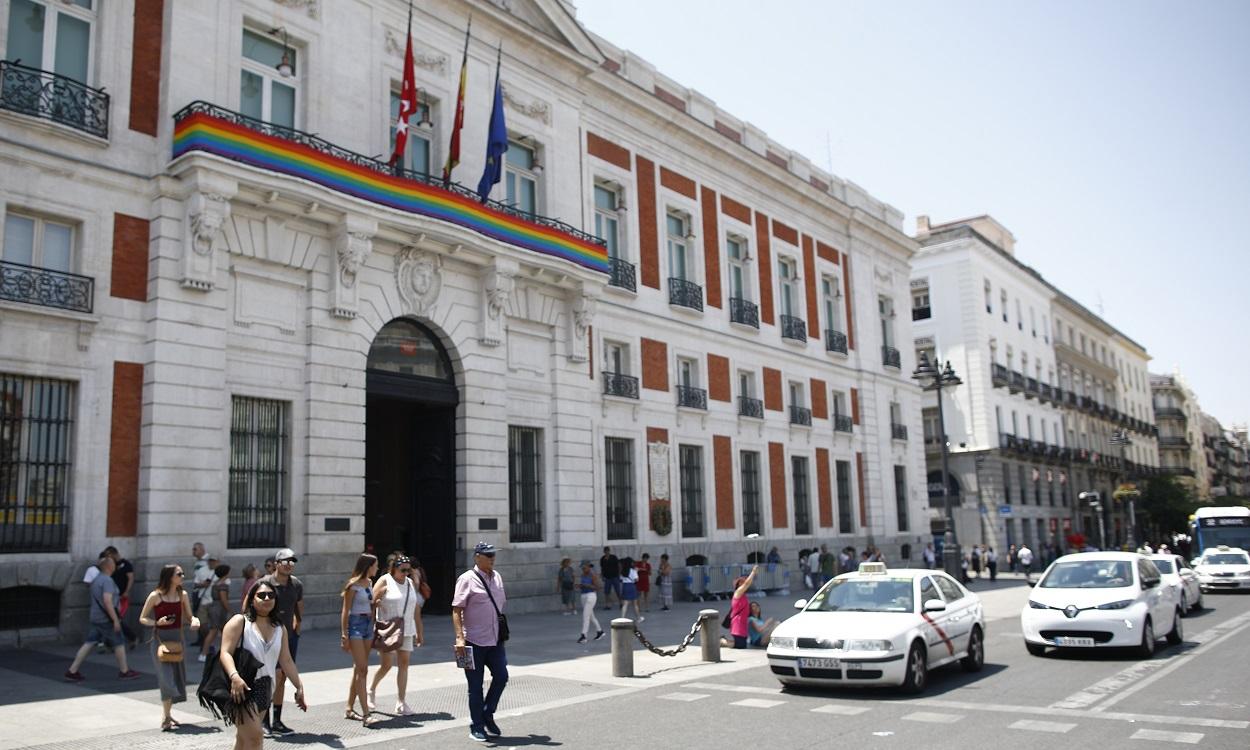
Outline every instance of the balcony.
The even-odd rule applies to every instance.
[[[677,393],[677,405],[680,407],[703,410],[707,410],[707,393],[705,389],[698,388],[690,386],[676,385]]]
[[[991,371],[992,382],[994,387],[1003,387],[1008,385],[1010,381],[1010,377],[1009,372],[1005,366],[996,363],[992,364]]]
[[[1188,439],[1182,436],[1160,436],[1158,439],[1158,443],[1160,447],[1174,447],[1187,448],[1191,446]]]
[[[882,346],[882,354],[884,366],[897,369],[901,369],[901,356],[899,351],[893,347],[889,346]]]
[[[907,429],[906,425],[897,423],[891,423],[891,429],[892,439],[896,440],[905,441],[908,439]]]
[[[1158,407],[1154,410],[1157,418],[1166,418],[1187,419],[1184,411],[1178,408],[1170,407]]]
[[[738,415],[758,419],[764,419],[764,406],[762,400],[745,396],[739,396],[738,401]]]
[[[1048,384],[1043,383],[1040,384],[1039,395],[1040,400],[1049,402],[1054,400],[1054,389]]]
[[[848,342],[846,334],[842,332],[830,329],[825,329],[825,345],[826,351],[840,353],[844,355],[848,353]]]
[[[833,414],[833,429],[838,432],[853,433],[853,420],[851,416],[839,414]]]
[[[1195,473],[1193,469],[1188,467],[1170,466],[1159,467],[1159,472],[1163,474],[1169,474],[1190,477],[1194,477]]]
[[[609,285],[615,287],[634,292],[636,291],[636,270],[634,264],[619,258],[609,258]]]
[[[108,139],[109,96],[101,89],[93,88],[66,76],[25,66],[13,61],[0,61],[0,108],[29,116],[54,122],[103,139]]]
[[[606,372],[602,373],[604,386],[603,394],[612,396],[639,400],[639,380],[635,377],[618,373]]]
[[[782,338],[788,339],[800,342],[806,342],[807,338],[806,331],[806,324],[804,320],[791,315],[781,314],[780,317],[781,334]]]
[[[688,308],[699,311],[703,311],[703,292],[701,286],[685,279],[669,277],[669,301],[671,305]]]
[[[1025,393],[1026,399],[1037,397],[1040,393],[1040,386],[1037,379],[1031,377],[1026,378]]]
[[[915,321],[929,319],[931,318],[931,306],[924,306],[922,307],[912,307],[912,320]]]
[[[1019,392],[1025,389],[1025,378],[1023,374],[1015,371],[1010,372],[1009,388],[1012,393]]]
[[[745,299],[732,296],[729,300],[730,319],[731,323],[736,323],[758,329],[759,325],[758,306],[754,303]]]
[[[1006,433],[1000,433],[1000,449],[1006,451],[1015,451],[1019,450],[1019,442],[1015,435]]]
[[[94,278],[0,260],[0,299],[90,314],[93,310]]]
[[[794,405],[789,406],[790,422],[792,424],[811,427],[811,410],[805,407]]]
[[[1067,391],[1065,394],[1065,399],[1068,406],[1075,407],[1078,405],[1078,397],[1075,393],[1071,391]]]

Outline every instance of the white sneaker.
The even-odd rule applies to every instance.
[[[415,711],[409,707],[407,703],[401,701],[396,704],[395,710],[395,714],[401,716],[414,715]]]
[[[645,621],[645,617],[644,617],[640,615],[636,621],[640,623]]]
[[[198,662],[202,663],[206,662],[206,655],[204,654],[200,654],[197,658]]]

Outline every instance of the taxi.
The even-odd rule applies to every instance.
[[[888,569],[884,563],[862,563],[858,571],[839,575],[824,585],[810,600],[800,599],[794,605],[800,611],[775,628],[766,651],[771,671],[783,685],[832,686],[893,685],[911,693],[923,692],[931,669],[958,661],[967,672],[979,671],[984,663],[985,621],[981,599],[941,571],[922,569]]]
[[[1194,561],[1194,571],[1197,575],[1202,592],[1233,590],[1250,590],[1250,555],[1244,549],[1223,545],[1206,549],[1200,558]]]

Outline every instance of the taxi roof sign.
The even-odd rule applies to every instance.
[[[887,574],[887,565],[883,562],[861,562],[857,571],[862,574]]]

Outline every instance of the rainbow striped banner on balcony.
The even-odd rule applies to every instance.
[[[506,213],[442,188],[380,172],[317,150],[307,145],[266,134],[199,111],[177,121],[173,144],[173,159],[192,151],[209,153],[274,172],[298,178],[368,201],[406,212],[452,223],[500,241],[545,255],[560,258],[595,271],[609,273],[607,247]]]

